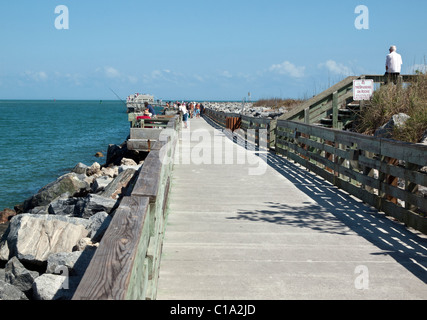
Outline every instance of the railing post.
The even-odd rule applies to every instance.
[[[306,108],[304,111],[304,120],[305,124],[309,125],[310,123],[310,108]]]
[[[338,128],[338,91],[335,91],[333,94],[332,99],[333,117],[333,128],[336,129]]]

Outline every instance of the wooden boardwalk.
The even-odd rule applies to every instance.
[[[203,119],[192,119],[190,129],[184,129],[178,149],[178,156],[173,175],[169,216],[165,235],[157,296],[157,300],[259,300],[328,299],[425,299],[427,295],[427,237],[410,231],[299,166],[273,154],[256,155],[226,137],[221,129],[215,128]]]

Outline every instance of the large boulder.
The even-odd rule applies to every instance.
[[[33,284],[33,300],[45,300],[49,301],[56,300],[70,300],[72,297],[79,283],[80,279],[76,279],[75,277],[69,277],[61,275],[51,274],[46,273],[36,279]]]
[[[50,204],[54,200],[60,196],[66,193],[70,194],[70,196],[76,196],[82,193],[90,190],[90,186],[85,180],[86,176],[82,174],[70,173],[60,177],[56,181],[52,182],[44,187],[36,194],[24,202],[24,212],[28,213],[27,212],[32,209],[39,206],[45,206]]]
[[[87,175],[88,176],[101,175],[101,165],[99,163],[95,162],[87,169],[86,173]]]
[[[45,214],[45,215],[49,214],[49,206],[51,205],[48,205],[44,206],[38,206],[32,209],[27,212],[28,213],[36,215],[40,215]]]
[[[94,193],[98,193],[104,191],[107,186],[114,180],[112,177],[106,176],[102,176],[97,178],[96,178],[92,186],[92,192]]]
[[[112,218],[108,213],[103,211],[104,212],[99,212],[89,218],[89,222],[90,222],[89,226],[87,228],[89,232],[88,237],[94,242],[100,242],[100,241],[108,228],[112,220]]]
[[[5,281],[16,287],[20,290],[25,293],[32,289],[32,285],[34,281],[39,275],[39,273],[35,271],[30,271],[26,269],[23,265],[16,257],[12,257],[7,263],[5,267]]]
[[[87,227],[89,222],[85,219],[73,218],[63,216],[41,215],[22,214],[14,217],[11,221],[9,227],[0,244],[0,260],[9,260],[10,257],[16,256],[20,261],[30,263],[36,265],[43,265],[47,260],[49,255],[53,253],[64,252],[72,252],[74,247],[80,239],[86,237],[88,233]]]
[[[49,206],[48,209],[48,213],[54,215],[74,216],[78,216],[78,212],[76,215],[75,212],[75,208],[78,201],[78,198],[69,197],[69,194],[67,193],[54,200]]]
[[[121,161],[125,156],[128,152],[127,145],[125,142],[121,146],[112,144],[108,146],[107,157],[106,164],[107,166],[111,164],[116,165],[120,165]]]
[[[48,257],[46,273],[54,274],[58,274],[66,276],[83,276],[93,256],[97,249],[93,247],[83,251],[65,252],[52,254]]]
[[[103,176],[107,176],[108,177],[113,178],[117,177],[118,173],[118,167],[116,166],[109,166],[111,167],[106,167],[101,169],[101,172]]]
[[[374,135],[375,137],[382,138],[391,138],[393,133],[394,128],[400,128],[404,126],[406,122],[411,117],[408,115],[403,113],[399,113],[399,114],[394,115],[387,123],[375,131]]]
[[[79,217],[86,219],[88,219],[92,216],[99,212],[105,212],[109,214],[114,210],[117,204],[117,200],[105,197],[101,195],[94,194],[90,194],[85,198],[81,198],[76,205],[75,212],[79,212]]]
[[[11,301],[22,300],[29,300],[25,294],[20,290],[16,287],[2,280],[0,280],[0,300],[7,300]]]
[[[82,163],[78,163],[73,169],[72,172],[79,174],[86,174],[87,170],[89,167],[86,165]]]

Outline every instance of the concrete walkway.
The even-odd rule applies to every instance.
[[[216,129],[203,119],[192,119],[190,129],[184,129],[172,183],[170,213],[165,235],[157,300],[245,300],[342,299],[425,299],[427,295],[427,237],[411,232],[295,164],[272,154],[258,156],[226,138],[221,129]]]

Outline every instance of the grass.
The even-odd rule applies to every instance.
[[[395,127],[391,135],[391,139],[414,143],[419,143],[427,129],[427,74],[417,73],[420,75],[417,81],[406,87],[402,88],[393,84],[383,85],[375,92],[371,100],[360,114],[360,118],[356,130],[360,133],[371,135],[379,128],[385,124],[395,115],[403,112],[411,117],[402,127]]]
[[[290,99],[272,98],[268,98],[270,99],[263,99],[259,100],[252,105],[255,107],[264,107],[273,109],[287,108],[285,109],[289,110],[299,105],[304,102],[304,100]]]

